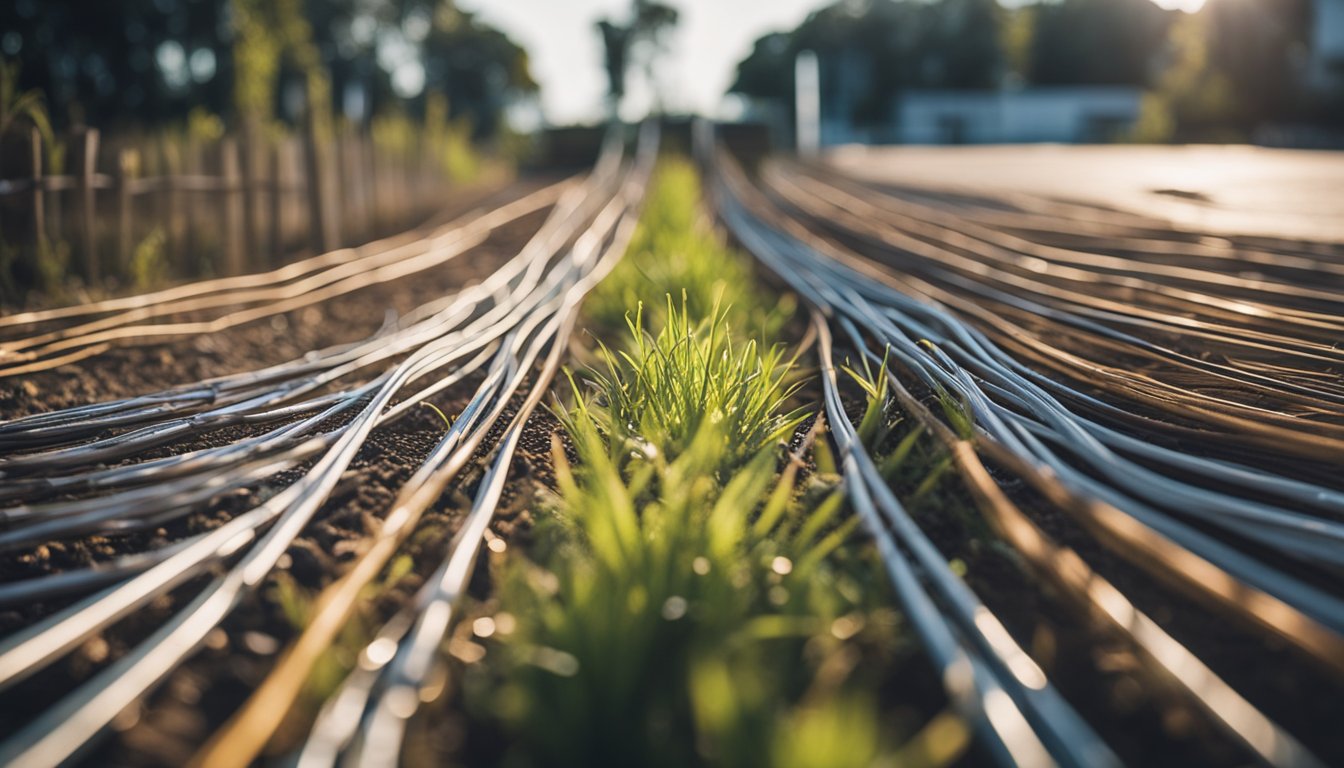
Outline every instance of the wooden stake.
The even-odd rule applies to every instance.
[[[270,146],[270,189],[269,206],[270,228],[269,232],[270,240],[269,246],[271,265],[279,265],[283,259],[282,214],[282,197],[284,193],[282,152],[283,140],[272,142]]]
[[[238,151],[238,145],[233,138],[225,138],[220,143],[221,161],[221,169],[225,199],[225,211],[224,234],[225,249],[223,271],[226,275],[237,275],[242,273],[245,267],[244,246],[245,239]]]
[[[243,241],[246,254],[251,258],[262,251],[262,237],[259,211],[258,155],[257,150],[260,140],[260,132],[254,118],[248,118],[242,126],[241,153],[241,180],[243,215]]]
[[[305,116],[304,150],[306,165],[306,189],[309,203],[310,237],[311,245],[315,252],[322,253],[331,250],[332,245],[328,240],[327,211],[324,203],[325,197],[323,184],[325,175],[317,133],[317,123],[310,104]]]
[[[90,284],[97,283],[101,277],[101,267],[96,250],[94,177],[99,139],[99,131],[93,128],[85,128],[82,133],[80,174],[79,178],[82,255],[85,277]]]
[[[32,184],[33,242],[39,258],[45,256],[46,234],[46,225],[44,211],[43,164],[41,132],[34,126],[31,131]]]
[[[138,154],[132,147],[120,150],[117,167],[116,186],[118,202],[117,249],[114,271],[120,274],[126,273],[131,263],[133,232],[133,221],[132,198],[130,187],[137,174],[139,162]]]
[[[178,182],[177,175],[181,167],[179,153],[176,146],[166,138],[161,140],[159,155],[161,160],[160,173],[162,184],[159,195],[161,208],[160,223],[165,235],[166,254],[173,263],[178,263],[183,257],[184,250],[182,242],[178,235]]]

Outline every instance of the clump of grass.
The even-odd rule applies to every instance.
[[[889,653],[901,643],[896,615],[882,606],[883,591],[864,559],[832,557],[855,530],[833,478],[801,478],[800,462],[778,467],[787,454],[781,439],[792,434],[802,417],[781,407],[787,392],[776,358],[750,345],[733,354],[715,319],[688,328],[681,310],[670,309],[674,322],[655,337],[633,322],[628,346],[635,351],[614,357],[594,395],[576,385],[575,402],[561,418],[579,456],[576,465],[555,451],[559,492],[552,515],[540,524],[532,562],[504,571],[500,600],[518,620],[514,633],[498,648],[510,661],[497,708],[518,738],[515,759],[543,764],[742,765],[797,747],[800,722],[820,737],[840,706],[865,738],[845,739],[815,765],[869,765],[882,746],[874,707],[859,704],[863,695],[845,686],[857,636]],[[645,369],[678,353],[678,347],[698,348],[696,376],[654,376]],[[672,403],[693,401],[698,390],[721,388],[702,401],[719,405],[726,415],[680,419]],[[659,404],[668,404],[665,416],[646,415]],[[808,707],[791,706],[812,693]]]
[[[844,366],[851,380],[865,395],[865,411],[856,430],[858,436],[873,458],[880,473],[908,511],[920,520],[953,520],[962,530],[967,542],[993,542],[996,538],[958,478],[953,457],[924,427],[903,413],[890,393],[888,367],[885,360],[875,372],[865,359],[861,370]],[[970,404],[946,389],[938,387],[931,394],[950,428],[963,439],[971,438],[976,430]],[[965,576],[966,560],[955,558],[952,566]]]
[[[899,745],[919,727],[916,717],[892,718],[878,686],[913,652],[870,547],[857,537],[819,424],[790,452],[789,447],[808,413],[790,406],[797,392],[795,358],[769,338],[788,321],[791,306],[754,293],[741,257],[722,246],[700,219],[698,180],[688,162],[664,161],[642,219],[639,242],[586,307],[596,329],[617,342],[600,348],[597,370],[571,377],[567,404],[556,409],[577,461],[555,444],[557,491],[536,522],[527,559],[511,556],[495,565],[496,602],[509,618],[490,640],[485,663],[467,667],[462,682],[474,732],[498,733],[494,754],[472,754],[472,762],[514,765],[721,765],[868,766],[899,754]]]
[[[798,388],[785,380],[794,363],[779,345],[762,345],[753,340],[735,344],[724,310],[714,305],[704,320],[695,323],[687,298],[683,295],[680,310],[668,295],[662,315],[666,320],[656,334],[646,328],[642,303],[628,320],[628,350],[616,352],[602,346],[607,371],[590,377],[604,407],[592,410],[581,397],[577,407],[579,416],[594,421],[617,449],[625,449],[628,441],[636,440],[647,449],[661,451],[671,460],[686,452],[696,439],[716,439],[723,470],[737,465],[758,448],[782,442],[806,416],[804,408],[786,412],[786,404]],[[572,434],[578,427],[574,419],[563,419]]]

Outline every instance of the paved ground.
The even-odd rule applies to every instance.
[[[1344,152],[1282,150],[1243,146],[1082,146],[1030,145],[1022,146],[930,147],[842,147],[831,152],[829,158],[840,170],[865,178],[904,184],[997,193],[1021,192],[1110,206],[1170,220],[1177,225],[1230,234],[1272,235],[1344,242]]]

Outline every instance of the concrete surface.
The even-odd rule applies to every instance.
[[[827,152],[827,160],[837,168],[857,177],[890,183],[984,194],[1023,193],[1065,200],[1104,205],[1168,220],[1179,226],[1217,233],[1262,235],[1344,242],[1344,152],[1284,150],[1242,146],[1130,146],[1005,145],[946,147],[840,147]]]

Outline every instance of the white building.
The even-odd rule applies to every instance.
[[[1138,119],[1142,93],[1139,89],[1123,87],[1054,87],[996,91],[907,91],[897,100],[895,119],[897,138],[901,143],[922,144],[1034,143],[1041,142],[1072,143],[1096,143],[1113,141],[1123,137]]]

